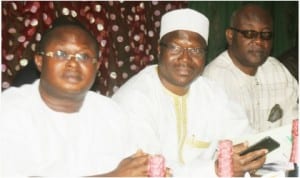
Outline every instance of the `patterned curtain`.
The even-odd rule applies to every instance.
[[[15,79],[16,75],[29,64],[33,62],[33,55],[43,32],[50,27],[55,18],[63,15],[76,17],[92,31],[96,37],[100,45],[100,57],[102,61],[93,89],[98,92],[108,96],[112,95],[116,89],[123,84],[126,80],[149,64],[156,63],[157,44],[159,36],[160,19],[162,14],[173,9],[187,7],[188,3],[183,1],[162,1],[143,1],[98,1],[88,2],[42,1],[21,1],[13,2],[2,2],[2,91],[10,87]]]

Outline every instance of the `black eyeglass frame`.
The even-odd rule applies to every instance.
[[[229,29],[233,30],[242,34],[243,36],[244,37],[248,39],[254,39],[258,37],[259,34],[260,39],[270,41],[268,40],[272,40],[273,36],[273,32],[269,31],[270,32],[260,32],[253,30],[243,30],[232,27],[229,27]]]

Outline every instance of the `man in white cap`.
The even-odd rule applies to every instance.
[[[133,128],[136,132],[137,146],[147,153],[154,154],[162,154],[166,159],[166,163],[167,167],[171,168],[174,176],[197,177],[212,177],[217,176],[217,161],[214,160],[217,142],[221,139],[236,137],[251,132],[248,123],[246,115],[239,106],[229,101],[223,91],[206,79],[201,76],[205,62],[209,28],[209,21],[205,16],[198,12],[191,9],[180,9],[166,13],[162,18],[159,44],[158,49],[158,65],[148,66],[130,79],[117,91],[113,97],[129,114],[133,122]],[[234,147],[234,176],[243,176],[246,171],[256,170],[261,167],[265,160],[266,151],[264,150],[253,152],[245,156],[239,156],[238,152],[246,148],[245,143]],[[261,157],[255,161],[252,160]]]

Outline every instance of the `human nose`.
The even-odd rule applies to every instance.
[[[68,54],[66,59],[69,61],[73,59],[76,61],[78,61],[76,54]]]
[[[184,58],[185,59],[187,59],[191,57],[191,53],[189,48],[181,48],[180,56]]]
[[[261,33],[257,33],[253,38],[253,40],[255,43],[259,43],[259,44],[264,42],[265,41],[262,37],[262,34]]]
[[[76,55],[69,54],[67,57],[66,61],[67,61],[66,65],[71,67],[75,67],[75,66],[79,65]]]

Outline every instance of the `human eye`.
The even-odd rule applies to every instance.
[[[177,53],[176,54],[181,52],[182,50],[183,49],[179,46],[175,45],[169,45],[170,52],[171,50],[173,53]]]
[[[246,30],[244,31],[243,32],[244,36],[247,38],[251,39],[256,37],[258,33],[257,31],[251,30]]]
[[[201,49],[199,48],[191,48],[189,49],[191,53],[196,54],[200,54],[201,53]]]
[[[61,50],[58,50],[54,52],[54,57],[61,60],[67,59],[67,53]]]
[[[201,48],[191,48],[189,49],[191,54],[198,56],[201,56],[205,54],[205,49]]]
[[[86,62],[87,61],[92,58],[87,54],[85,53],[78,53],[80,54],[76,54],[76,56],[77,60]]]
[[[261,32],[261,35],[262,39],[269,40],[272,38],[272,32]]]

